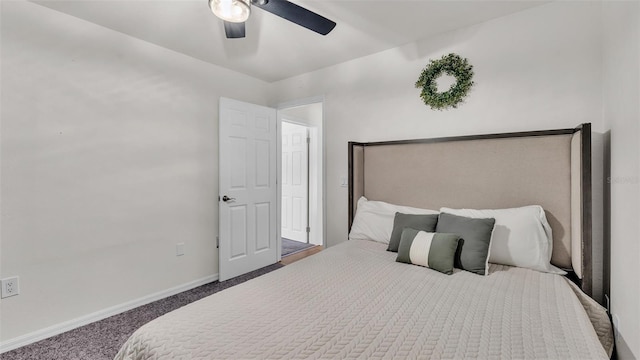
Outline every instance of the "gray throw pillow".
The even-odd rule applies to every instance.
[[[401,239],[402,232],[406,228],[410,228],[427,232],[435,232],[438,219],[438,214],[406,214],[395,212],[394,223],[388,246],[387,251],[397,252]]]
[[[451,233],[459,235],[461,239],[458,245],[455,267],[482,275],[488,274],[488,260],[491,236],[495,223],[495,219],[491,218],[483,219],[469,218],[445,213],[441,213],[436,227],[436,232],[441,233]]]
[[[405,228],[402,233],[398,251],[397,262],[409,263],[426,267],[436,270],[445,274],[453,274],[454,260],[460,237],[454,234],[449,234],[426,232],[409,228]]]

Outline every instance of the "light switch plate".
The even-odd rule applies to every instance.
[[[176,246],[176,256],[180,256],[184,255],[184,248],[185,244],[183,243],[177,243]]]

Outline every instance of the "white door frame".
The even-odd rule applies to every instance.
[[[306,98],[296,99],[289,101],[282,102],[277,104],[276,108],[278,112],[277,131],[277,136],[279,140],[277,143],[277,207],[276,211],[277,221],[277,256],[278,262],[282,258],[281,254],[282,248],[281,231],[282,217],[281,219],[282,203],[281,205],[282,189],[281,185],[282,177],[282,146],[281,141],[282,137],[281,130],[281,120],[280,111],[289,108],[320,103],[322,104],[322,140],[321,144],[322,160],[321,168],[322,176],[322,230],[323,237],[321,246],[326,247],[326,209],[326,168],[325,125],[325,119],[324,96],[315,96]]]

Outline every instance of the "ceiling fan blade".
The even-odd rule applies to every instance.
[[[231,39],[240,38],[244,38],[245,36],[245,23],[236,23],[232,22],[224,21],[224,27],[226,35],[227,38]]]
[[[326,36],[336,25],[336,23],[324,17],[291,2],[284,0],[270,0],[265,4],[260,4],[260,1],[253,2],[253,5],[271,13],[318,33]]]

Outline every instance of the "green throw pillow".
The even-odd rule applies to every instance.
[[[456,260],[455,267],[482,275],[488,274],[488,261],[491,237],[495,222],[494,218],[483,219],[469,218],[445,213],[441,213],[437,222],[436,232],[449,233],[457,234],[461,238],[456,256]]]
[[[394,223],[388,246],[387,251],[397,252],[401,239],[402,232],[406,228],[410,228],[427,232],[435,232],[436,226],[438,219],[438,214],[431,214],[427,215],[423,214],[406,214],[395,212]]]
[[[401,239],[398,250],[397,262],[408,263],[422,266],[430,268],[445,274],[453,274],[454,260],[460,236],[453,234],[427,232],[409,228],[405,228],[401,235]]]

